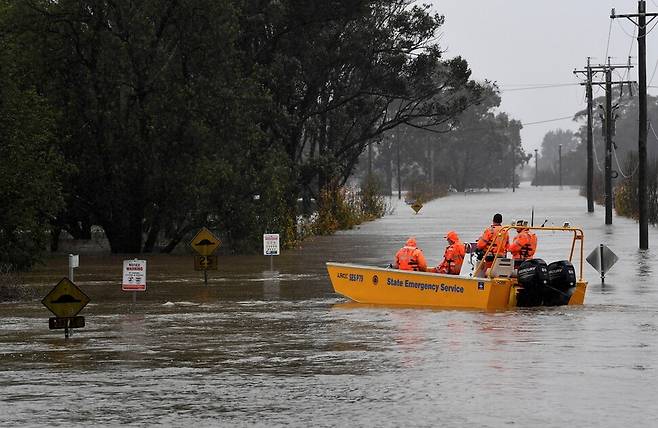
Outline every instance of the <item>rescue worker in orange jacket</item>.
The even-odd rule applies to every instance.
[[[393,267],[402,270],[425,271],[427,270],[427,262],[421,249],[417,248],[417,243],[415,237],[410,237],[406,242],[406,244],[396,253],[395,260]]]
[[[477,242],[477,250],[479,259],[485,257],[485,253],[489,248],[489,252],[486,254],[484,272],[491,267],[495,258],[502,258],[506,257],[509,243],[509,238],[506,231],[501,233],[502,225],[502,215],[498,213],[493,216],[493,224],[485,230]]]
[[[517,233],[509,247],[509,251],[511,252],[514,259],[515,269],[524,261],[533,258],[537,247],[537,236],[527,228],[527,221],[519,220],[516,224],[515,230],[516,228]]]
[[[459,238],[458,234],[454,231],[449,231],[445,237],[449,243],[444,252],[444,258],[441,264],[430,271],[434,272],[455,275],[459,275],[461,270],[465,255],[465,246]]]

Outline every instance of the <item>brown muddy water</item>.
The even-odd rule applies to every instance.
[[[658,418],[658,291],[656,250],[637,251],[637,225],[631,220],[615,217],[613,226],[604,226],[602,207],[588,216],[585,202],[574,189],[525,187],[514,193],[510,191],[451,195],[427,204],[418,215],[394,198],[395,213],[338,235],[307,240],[301,248],[277,256],[271,273],[267,257],[220,257],[218,271],[209,273],[209,285],[204,287],[202,275],[193,271],[192,256],[146,256],[148,288],[132,302],[132,294],[120,291],[122,260],[130,256],[82,256],[74,280],[92,301],[81,313],[88,324],[66,340],[61,330],[48,330],[49,311],[38,301],[0,304],[0,426],[320,426],[516,426],[583,427],[654,426]],[[621,257],[602,285],[596,272],[587,265],[584,273],[590,284],[583,307],[536,308],[491,312],[353,305],[333,292],[323,264],[327,261],[385,265],[408,235],[416,235],[430,263],[438,263],[444,247],[443,234],[453,228],[467,241],[475,240],[497,210],[507,220],[529,218],[532,205],[536,212],[535,222],[559,225],[566,221],[584,228],[586,253],[603,242]],[[67,257],[61,254],[25,277],[26,281],[43,289],[43,296],[67,273]],[[550,261],[565,258],[556,240],[540,238],[538,256]],[[651,227],[650,246],[658,248],[658,232]]]

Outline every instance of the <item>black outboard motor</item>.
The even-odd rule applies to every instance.
[[[517,297],[517,306],[522,307],[541,306],[543,301],[544,291],[547,287],[549,279],[547,265],[542,259],[531,259],[523,262],[519,267],[517,273],[518,284],[524,288],[518,290]]]
[[[544,305],[549,306],[567,305],[576,287],[576,277],[575,270],[572,264],[566,260],[551,262],[548,266],[549,287],[545,289],[543,299]]]

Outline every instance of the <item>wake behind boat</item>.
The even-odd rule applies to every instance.
[[[583,245],[584,237],[582,229],[567,227],[527,227],[537,231],[559,231],[572,233],[571,248],[567,259],[547,264],[541,259],[526,260],[515,270],[511,259],[497,258],[491,268],[485,271],[482,277],[473,276],[441,274],[374,267],[362,265],[327,262],[328,273],[335,292],[359,303],[393,305],[424,306],[452,308],[494,309],[505,309],[521,306],[532,306],[583,305],[587,283],[583,278]],[[579,243],[579,272],[578,279],[571,263],[577,243]],[[492,248],[488,248],[474,272],[482,271],[484,260]],[[506,233],[515,226],[503,226],[499,234]]]

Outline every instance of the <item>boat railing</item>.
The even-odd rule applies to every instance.
[[[568,261],[573,263],[574,251],[576,251],[576,243],[579,242],[579,281],[583,281],[584,243],[584,234],[582,229],[565,225],[561,227],[557,226],[523,226],[522,229],[525,229],[547,232],[554,231],[572,233],[572,241],[570,249]],[[522,228],[515,225],[505,225],[500,228],[496,236],[486,249],[482,257],[476,265],[475,272],[484,271],[487,278],[493,278],[493,269],[485,270],[487,256],[492,255],[494,259],[501,258],[500,248],[497,247],[495,254],[493,251],[493,246],[500,238],[506,234],[508,235],[511,229],[520,229]]]

